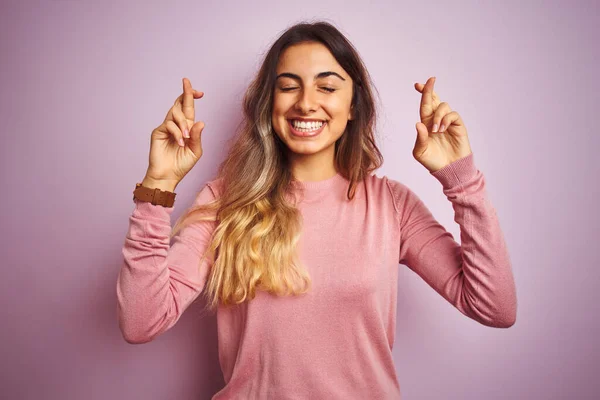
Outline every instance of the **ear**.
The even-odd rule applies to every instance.
[[[352,105],[350,109],[349,115],[348,116],[348,120],[353,120],[354,118],[354,105]]]

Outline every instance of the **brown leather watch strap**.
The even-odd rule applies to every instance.
[[[137,199],[144,202],[149,202],[154,205],[160,205],[166,207],[172,207],[175,199],[176,193],[162,190],[155,188],[154,189],[145,187],[140,183],[137,183],[134,191],[133,192],[133,200]]]

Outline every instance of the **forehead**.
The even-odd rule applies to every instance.
[[[307,78],[310,78],[319,72],[326,71],[333,71],[337,72],[344,77],[348,76],[327,48],[323,44],[319,43],[308,42],[294,45],[287,48],[280,56],[277,66],[277,73],[287,72],[291,72]]]

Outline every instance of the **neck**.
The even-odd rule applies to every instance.
[[[304,182],[321,181],[331,178],[337,174],[334,162],[334,147],[333,145],[318,154],[312,154],[308,155],[293,153],[288,154],[290,164],[290,168],[294,179]]]

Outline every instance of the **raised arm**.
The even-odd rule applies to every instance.
[[[149,342],[173,326],[179,319],[184,311],[203,290],[212,261],[208,256],[199,267],[200,258],[208,247],[210,238],[216,226],[216,222],[196,222],[183,228],[173,239],[174,244],[170,245],[171,222],[170,217],[174,209],[135,200],[135,207],[129,219],[129,226],[122,252],[124,259],[117,281],[118,317],[119,325],[124,338],[127,342],[136,344]],[[208,203],[215,198],[215,193],[208,183],[199,193],[193,205]]]
[[[400,182],[388,181],[397,206],[401,235],[399,262],[406,265],[420,276],[434,289],[462,313],[486,326],[504,328],[512,326],[516,319],[517,302],[515,284],[508,252],[495,210],[486,193],[484,175],[476,168],[472,154],[451,164],[431,174],[442,183],[444,193],[451,202],[455,213],[455,220],[460,226],[461,244],[457,243],[452,236],[434,217],[417,195]]]

